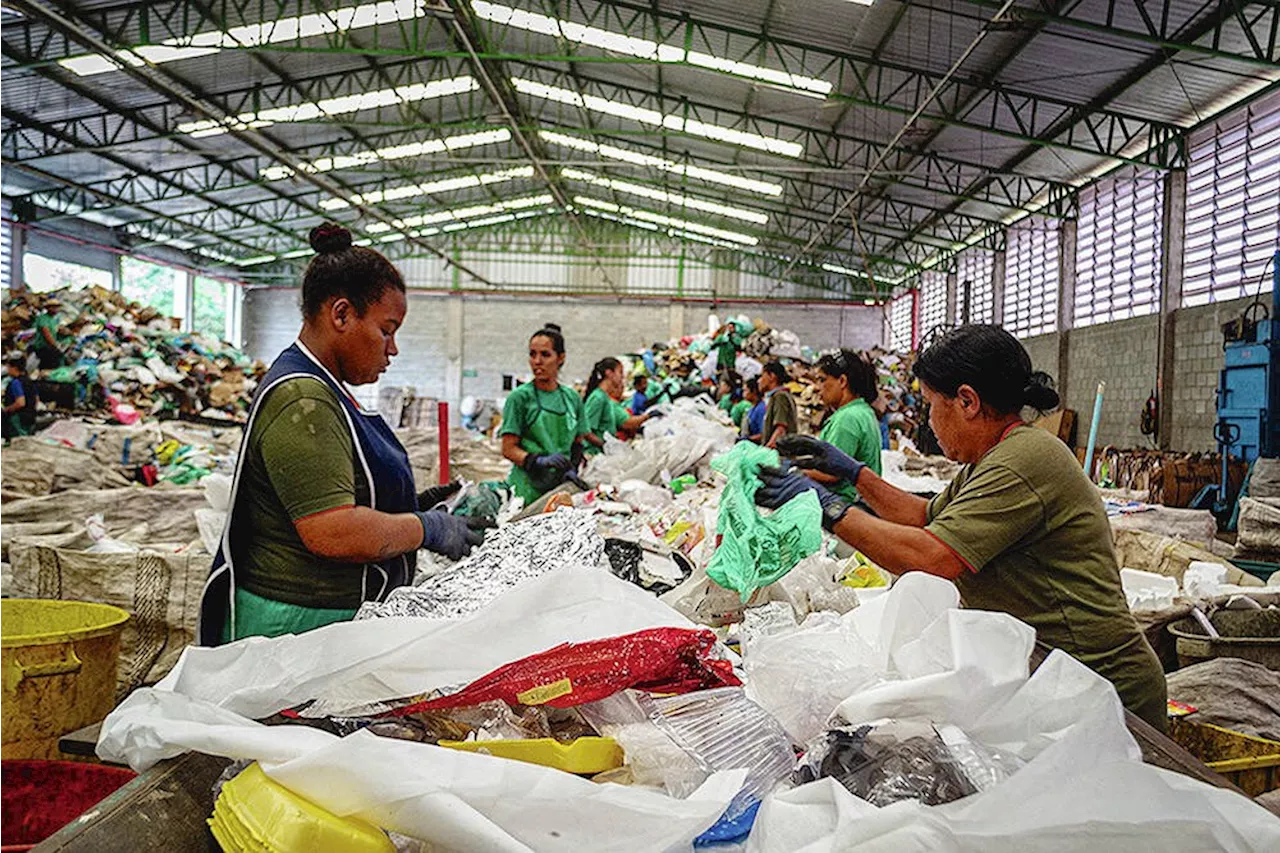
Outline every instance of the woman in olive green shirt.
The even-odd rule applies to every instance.
[[[813,438],[790,438],[778,444],[803,468],[819,470],[853,484],[878,517],[854,509],[841,497],[796,471],[764,470],[757,501],[772,508],[807,490],[817,491],[827,528],[891,572],[924,571],[955,581],[966,607],[1007,612],[1034,627],[1040,642],[1066,651],[1112,682],[1125,707],[1162,731],[1167,727],[1165,683],[1161,665],[1127,607],[1102,499],[1067,446],[1050,433],[1022,423],[1022,408],[1049,410],[1060,402],[1046,375],[1034,372],[1024,347],[998,326],[972,325],[950,331],[921,354],[914,369],[930,409],[930,423],[947,457],[965,464],[950,486],[930,501],[898,490],[841,451]]]
[[[660,414],[658,410],[635,416],[630,415],[620,402],[624,389],[624,367],[617,358],[608,357],[595,364],[584,395],[585,416],[589,432],[584,448],[586,455],[597,455],[603,448],[605,435],[634,434],[644,423]]]
[[[865,464],[878,475],[881,471],[881,436],[878,420],[869,403],[878,395],[876,370],[857,353],[846,348],[822,354],[817,363],[820,378],[819,391],[823,402],[830,412],[820,431],[821,440],[833,445],[854,459]],[[852,502],[858,500],[858,494],[852,484],[815,470],[805,472],[811,479],[828,485],[834,491]]]

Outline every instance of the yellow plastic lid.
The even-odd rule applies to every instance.
[[[441,740],[438,745],[442,747],[485,754],[549,767],[576,774],[596,774],[622,766],[624,759],[623,751],[614,739],[605,737],[581,737],[567,743],[551,738],[518,740],[460,741]]]

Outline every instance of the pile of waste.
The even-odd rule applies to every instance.
[[[31,377],[45,384],[41,402],[47,407],[106,417],[127,425],[143,418],[199,417],[216,421],[241,422],[246,418],[253,390],[267,368],[229,344],[197,333],[181,332],[179,319],[161,316],[154,308],[129,301],[120,294],[96,286],[78,290],[65,289],[47,293],[11,290],[0,317],[4,353],[28,353]],[[38,367],[37,349],[50,349],[36,323],[43,316],[52,317],[57,352]]]

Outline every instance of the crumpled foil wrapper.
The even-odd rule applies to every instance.
[[[459,618],[478,611],[508,589],[557,568],[576,565],[608,567],[603,540],[597,531],[595,516],[591,511],[564,508],[548,514],[534,516],[489,532],[483,545],[449,571],[426,578],[416,586],[397,589],[383,602],[367,602],[360,609],[354,619],[400,616],[446,619]]]

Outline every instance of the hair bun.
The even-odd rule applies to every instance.
[[[543,329],[546,330],[558,333],[562,333],[562,328],[558,323],[548,322],[543,324]]]
[[[345,228],[333,222],[326,222],[313,228],[309,234],[309,242],[312,248],[319,254],[340,252],[350,248],[353,244],[351,233]]]
[[[1060,398],[1053,386],[1051,377],[1046,373],[1037,371],[1032,373],[1027,384],[1023,390],[1023,400],[1026,405],[1041,412],[1045,412],[1056,408],[1060,403]]]

